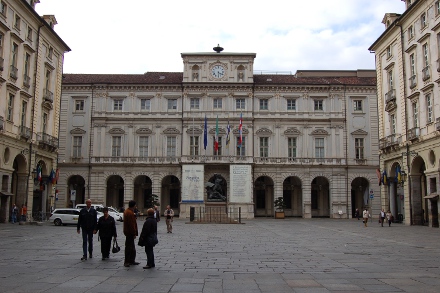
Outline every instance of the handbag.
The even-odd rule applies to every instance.
[[[116,253],[120,251],[120,248],[117,242],[116,238],[114,238],[113,243],[112,249],[112,253]]]
[[[157,244],[158,244],[158,240],[157,235],[156,233],[153,233],[149,235],[148,238],[148,244],[153,247]]]
[[[142,247],[146,246],[145,245],[145,240],[143,236],[140,236],[138,241],[138,245]]]

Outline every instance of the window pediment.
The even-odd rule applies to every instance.
[[[249,130],[245,128],[242,128],[242,133],[244,134],[248,134],[249,132]],[[239,132],[239,129],[237,128],[233,130],[233,134],[237,134],[238,136]]]
[[[180,131],[178,129],[174,128],[168,128],[164,130],[163,133],[166,134],[180,134]]]
[[[287,136],[297,136],[301,135],[301,132],[296,128],[289,128],[285,130],[284,133]]]
[[[186,132],[187,134],[192,135],[199,135],[203,134],[203,130],[199,128],[195,127],[190,127]]]
[[[152,130],[148,128],[140,128],[136,130],[136,134],[152,134]]]
[[[225,129],[221,128],[219,128],[219,134],[223,135],[227,134],[226,133]],[[209,134],[215,134],[216,130],[215,129],[211,129],[210,131],[209,129]]]
[[[420,96],[420,92],[415,92],[406,98],[409,98],[407,99],[413,100],[419,97]]]
[[[112,134],[125,134],[125,131],[123,129],[119,128],[114,128],[110,129],[109,133]]]
[[[388,71],[392,68],[394,67],[395,63],[396,62],[392,62],[383,69],[387,71]]]
[[[86,131],[80,128],[75,128],[71,130],[70,133],[73,134],[86,134]]]
[[[324,135],[329,135],[329,134],[326,130],[322,129],[316,129],[310,134],[315,136]]]
[[[359,135],[357,136],[361,135],[364,136],[368,135],[368,132],[365,131],[361,129],[358,129],[354,131],[350,134],[353,135]]]
[[[261,128],[256,131],[256,135],[261,136],[269,136],[273,134],[271,130],[267,128]]]
[[[397,107],[397,103],[396,105],[395,101],[392,101],[388,103],[387,104],[385,108],[385,111],[389,112],[395,110]]]

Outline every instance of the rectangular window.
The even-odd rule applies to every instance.
[[[190,101],[190,108],[193,109],[199,109],[200,103],[200,99],[198,98],[191,98]]]
[[[268,99],[260,99],[260,110],[268,110]]]
[[[81,99],[82,100],[75,100],[75,111],[79,112],[80,111],[84,111],[84,109],[85,101]]]
[[[389,90],[392,90],[393,88],[393,70],[390,70],[388,73],[388,86]]]
[[[435,14],[437,17],[440,13],[440,1],[435,1],[434,10],[435,8]]]
[[[323,100],[314,100],[314,110],[317,111],[322,111],[323,109]]]
[[[82,139],[82,136],[74,136],[73,139],[73,151],[72,156],[75,158],[81,158]]]
[[[22,105],[21,118],[21,126],[26,126],[27,114],[27,103],[26,101],[22,101]]]
[[[414,30],[412,25],[408,27],[408,39],[411,40],[414,36]]]
[[[426,13],[424,13],[426,12],[422,13],[420,20],[421,26],[422,29],[426,27],[427,24],[426,19]]]
[[[168,99],[168,110],[177,110],[177,99]]]
[[[315,138],[315,158],[324,158],[324,138]]]
[[[5,18],[6,16],[7,10],[7,6],[5,2],[3,1],[1,1],[0,4],[0,12]]]
[[[42,131],[43,133],[47,133],[48,118],[48,114],[47,113],[43,113],[42,126]]]
[[[267,137],[260,137],[260,157],[268,157],[269,149],[269,143],[268,145],[269,138]]]
[[[0,57],[4,56],[3,55],[3,44],[4,36],[1,32],[0,35]],[[3,64],[0,64],[2,66],[3,68]]]
[[[222,99],[220,98],[215,98],[213,101],[214,110],[215,109],[222,109]]]
[[[296,99],[288,99],[287,102],[287,110],[296,110]]]
[[[237,156],[245,156],[246,152],[245,151],[245,138],[243,135],[242,140],[241,147],[239,141],[240,141],[240,137],[238,135],[236,138],[236,150]]]
[[[362,100],[355,100],[353,101],[354,103],[354,111],[360,111],[364,110],[362,108]]]
[[[143,158],[147,158],[148,156],[148,147],[149,137],[147,136],[140,136],[139,139],[139,157]]]
[[[167,156],[170,157],[175,157],[176,155],[176,137],[167,137]]]
[[[431,94],[427,94],[426,96],[427,114],[427,123],[432,123],[434,118],[433,117],[433,110],[432,99]]]
[[[33,38],[33,32],[32,28],[28,25],[27,35],[26,37],[29,42],[32,42]]]
[[[190,136],[190,155],[193,156],[198,156],[199,154],[199,136]]]
[[[44,88],[48,91],[50,90],[51,82],[50,84],[51,76],[51,72],[50,70],[46,70],[45,80],[45,84],[46,88]]]
[[[122,152],[122,137],[120,136],[113,136],[112,139],[112,157],[120,157]]]
[[[427,43],[426,43],[422,46],[422,50],[424,55],[423,59],[424,57],[424,65],[425,67],[429,66],[429,48]]]
[[[245,109],[245,99],[236,99],[236,109]]]
[[[391,134],[395,134],[396,132],[396,118],[394,114],[393,113],[390,117],[391,121]]]
[[[288,157],[291,158],[296,158],[297,156],[297,138],[291,137],[289,138],[288,139]]]
[[[18,14],[15,14],[14,27],[15,29],[20,30],[21,23],[21,19]]]
[[[391,46],[388,46],[387,49],[387,58],[389,58],[393,55],[392,54]]]
[[[25,78],[28,77],[29,79],[30,69],[30,58],[31,58],[30,54],[26,53],[25,52],[24,68],[24,74]]]
[[[415,74],[415,57],[414,53],[410,55],[410,70],[411,76],[414,76]]]
[[[17,67],[17,59],[18,49],[18,45],[15,43],[13,43],[12,46],[12,50],[11,54],[12,60],[11,65],[14,65],[12,66]]]
[[[123,100],[121,99],[117,99],[113,100],[113,110],[116,111],[122,111],[123,107]]]
[[[413,121],[414,127],[419,127],[419,121],[418,117],[419,111],[418,106],[418,102],[414,102],[412,105],[412,109],[414,122]]]
[[[8,101],[8,105],[7,120],[12,122],[13,120],[13,112],[14,100],[14,96],[11,92],[9,95]]]
[[[364,159],[364,138],[355,138],[355,151],[356,159]]]
[[[150,99],[141,99],[141,109],[142,111],[146,111],[150,110]]]
[[[213,154],[217,156],[217,155],[220,156],[222,155],[222,138],[220,135],[218,138],[218,150],[215,150],[215,146],[213,144]],[[215,135],[213,138],[213,143],[215,140]]]
[[[50,59],[52,59],[53,53],[53,48],[51,47],[50,46],[47,54],[47,57]]]

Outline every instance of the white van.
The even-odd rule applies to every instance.
[[[123,221],[123,216],[113,208],[112,207],[108,207],[109,211],[109,215],[113,217],[116,221]],[[91,204],[91,208],[92,207],[96,210],[98,214],[98,219],[105,214],[103,214],[103,210],[104,206],[101,204]],[[85,205],[87,204],[77,204],[76,207],[77,208],[81,209],[87,206]]]
[[[71,224],[77,225],[80,211],[80,209],[68,208],[61,208],[59,209],[55,209],[51,214],[49,221],[53,222],[56,226]]]

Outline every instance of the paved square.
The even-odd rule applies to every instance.
[[[158,231],[159,244],[155,247],[156,268],[149,270],[141,269],[146,263],[145,251],[137,246],[137,259],[142,265],[123,268],[124,240],[121,223],[117,223],[119,244],[122,248],[120,253],[112,254],[107,261],[101,261],[100,244],[94,237],[94,258],[81,262],[82,238],[76,232],[76,226],[56,226],[47,222],[40,226],[32,225],[0,224],[0,292],[150,292],[200,292],[204,293],[219,292],[271,292],[439,292],[440,229],[421,226],[405,226],[401,224],[382,227],[375,221],[366,228],[357,219],[303,219],[291,218],[280,220],[269,218],[259,218],[251,220],[244,220],[244,224],[191,224],[182,219],[175,219],[172,235],[167,233],[164,221],[159,222]],[[138,224],[141,229],[142,223],[139,219]]]

